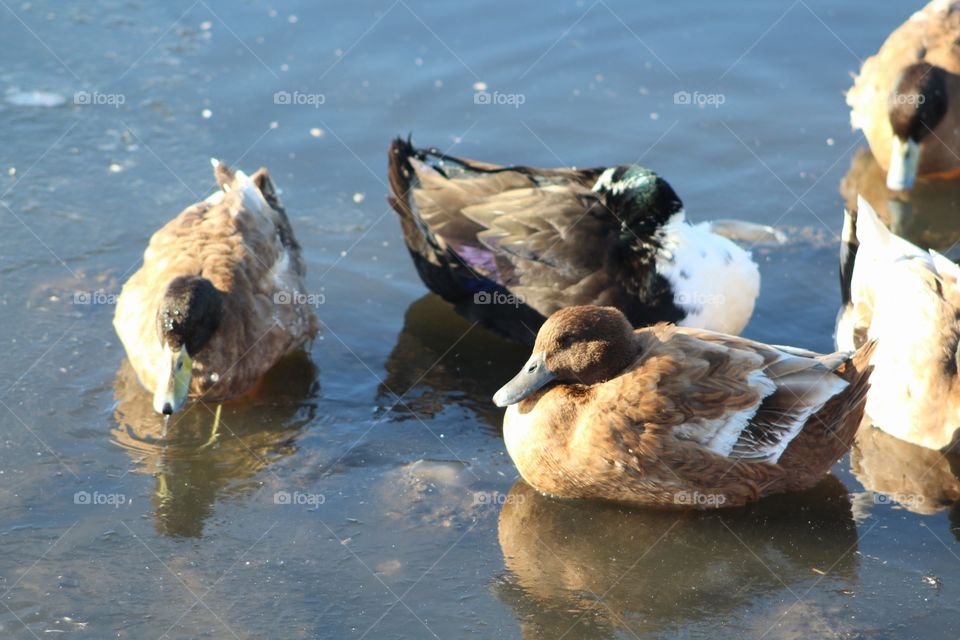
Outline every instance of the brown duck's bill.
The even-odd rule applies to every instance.
[[[894,135],[891,142],[891,155],[887,177],[887,186],[889,190],[900,191],[907,190],[913,187],[918,174],[920,153],[920,146],[916,141],[909,139],[905,141]]]
[[[556,378],[554,373],[547,368],[545,361],[545,353],[534,353],[516,376],[506,384],[494,395],[493,400],[498,407],[505,407],[519,402]]]

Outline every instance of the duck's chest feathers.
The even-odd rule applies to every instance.
[[[521,412],[519,403],[508,407],[505,414],[503,426],[503,435],[506,448],[512,459],[517,462],[517,467],[521,466],[520,460],[528,458],[532,451],[539,451],[543,445],[542,438],[538,437],[537,421],[538,413],[533,410]]]

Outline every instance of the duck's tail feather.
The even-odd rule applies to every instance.
[[[226,188],[233,183],[235,176],[235,172],[226,164],[215,158],[211,158],[210,161],[214,171],[214,175],[218,185],[224,190],[229,190]]]
[[[388,150],[388,176],[390,191],[388,202],[401,218],[401,220],[413,222],[415,217],[410,202],[410,193],[416,181],[416,175],[410,159],[422,157],[413,145],[409,136],[406,140],[397,136],[391,143]]]
[[[844,393],[843,410],[850,417],[835,422],[832,426],[832,434],[842,442],[847,449],[851,446],[862,419],[868,391],[870,387],[869,381],[873,370],[871,361],[877,347],[878,341],[874,339],[867,342],[851,354],[836,370],[837,374],[849,383]]]

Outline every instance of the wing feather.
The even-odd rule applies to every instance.
[[[800,355],[802,350],[783,350],[741,338],[708,332],[662,326],[641,333],[646,341],[643,355],[629,374],[612,391],[611,402],[623,401],[620,396],[633,397],[627,416],[642,429],[641,439],[678,438],[732,459],[775,463],[811,417],[828,401],[846,388],[847,384],[835,371],[848,360],[846,353],[823,356]]]

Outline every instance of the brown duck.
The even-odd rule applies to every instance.
[[[878,163],[887,171],[887,186],[893,190],[911,189],[917,176],[957,178],[960,174],[960,160],[955,150],[960,142],[960,110],[956,104],[960,96],[960,6],[954,0],[935,0],[916,12],[890,35],[877,53],[866,60],[847,95],[853,128],[862,130]]]
[[[168,415],[180,409],[190,393],[211,400],[223,400],[248,393],[281,357],[303,346],[318,332],[318,322],[304,289],[305,268],[296,239],[267,169],[263,168],[250,176],[213,160],[215,176],[221,189],[202,202],[191,205],[152,236],[140,269],[125,283],[117,302],[113,324],[142,385],[152,393],[154,410]]]
[[[504,439],[509,453],[524,480],[542,493],[563,498],[600,499],[667,507],[708,508],[742,505],[770,494],[811,487],[850,448],[862,416],[869,377],[872,341],[856,352],[824,355],[786,347],[770,346],[734,336],[664,325],[635,330],[617,309],[597,307],[572,307],[551,315],[538,334],[532,355],[519,374],[494,395],[495,404],[508,407],[504,421]]]

